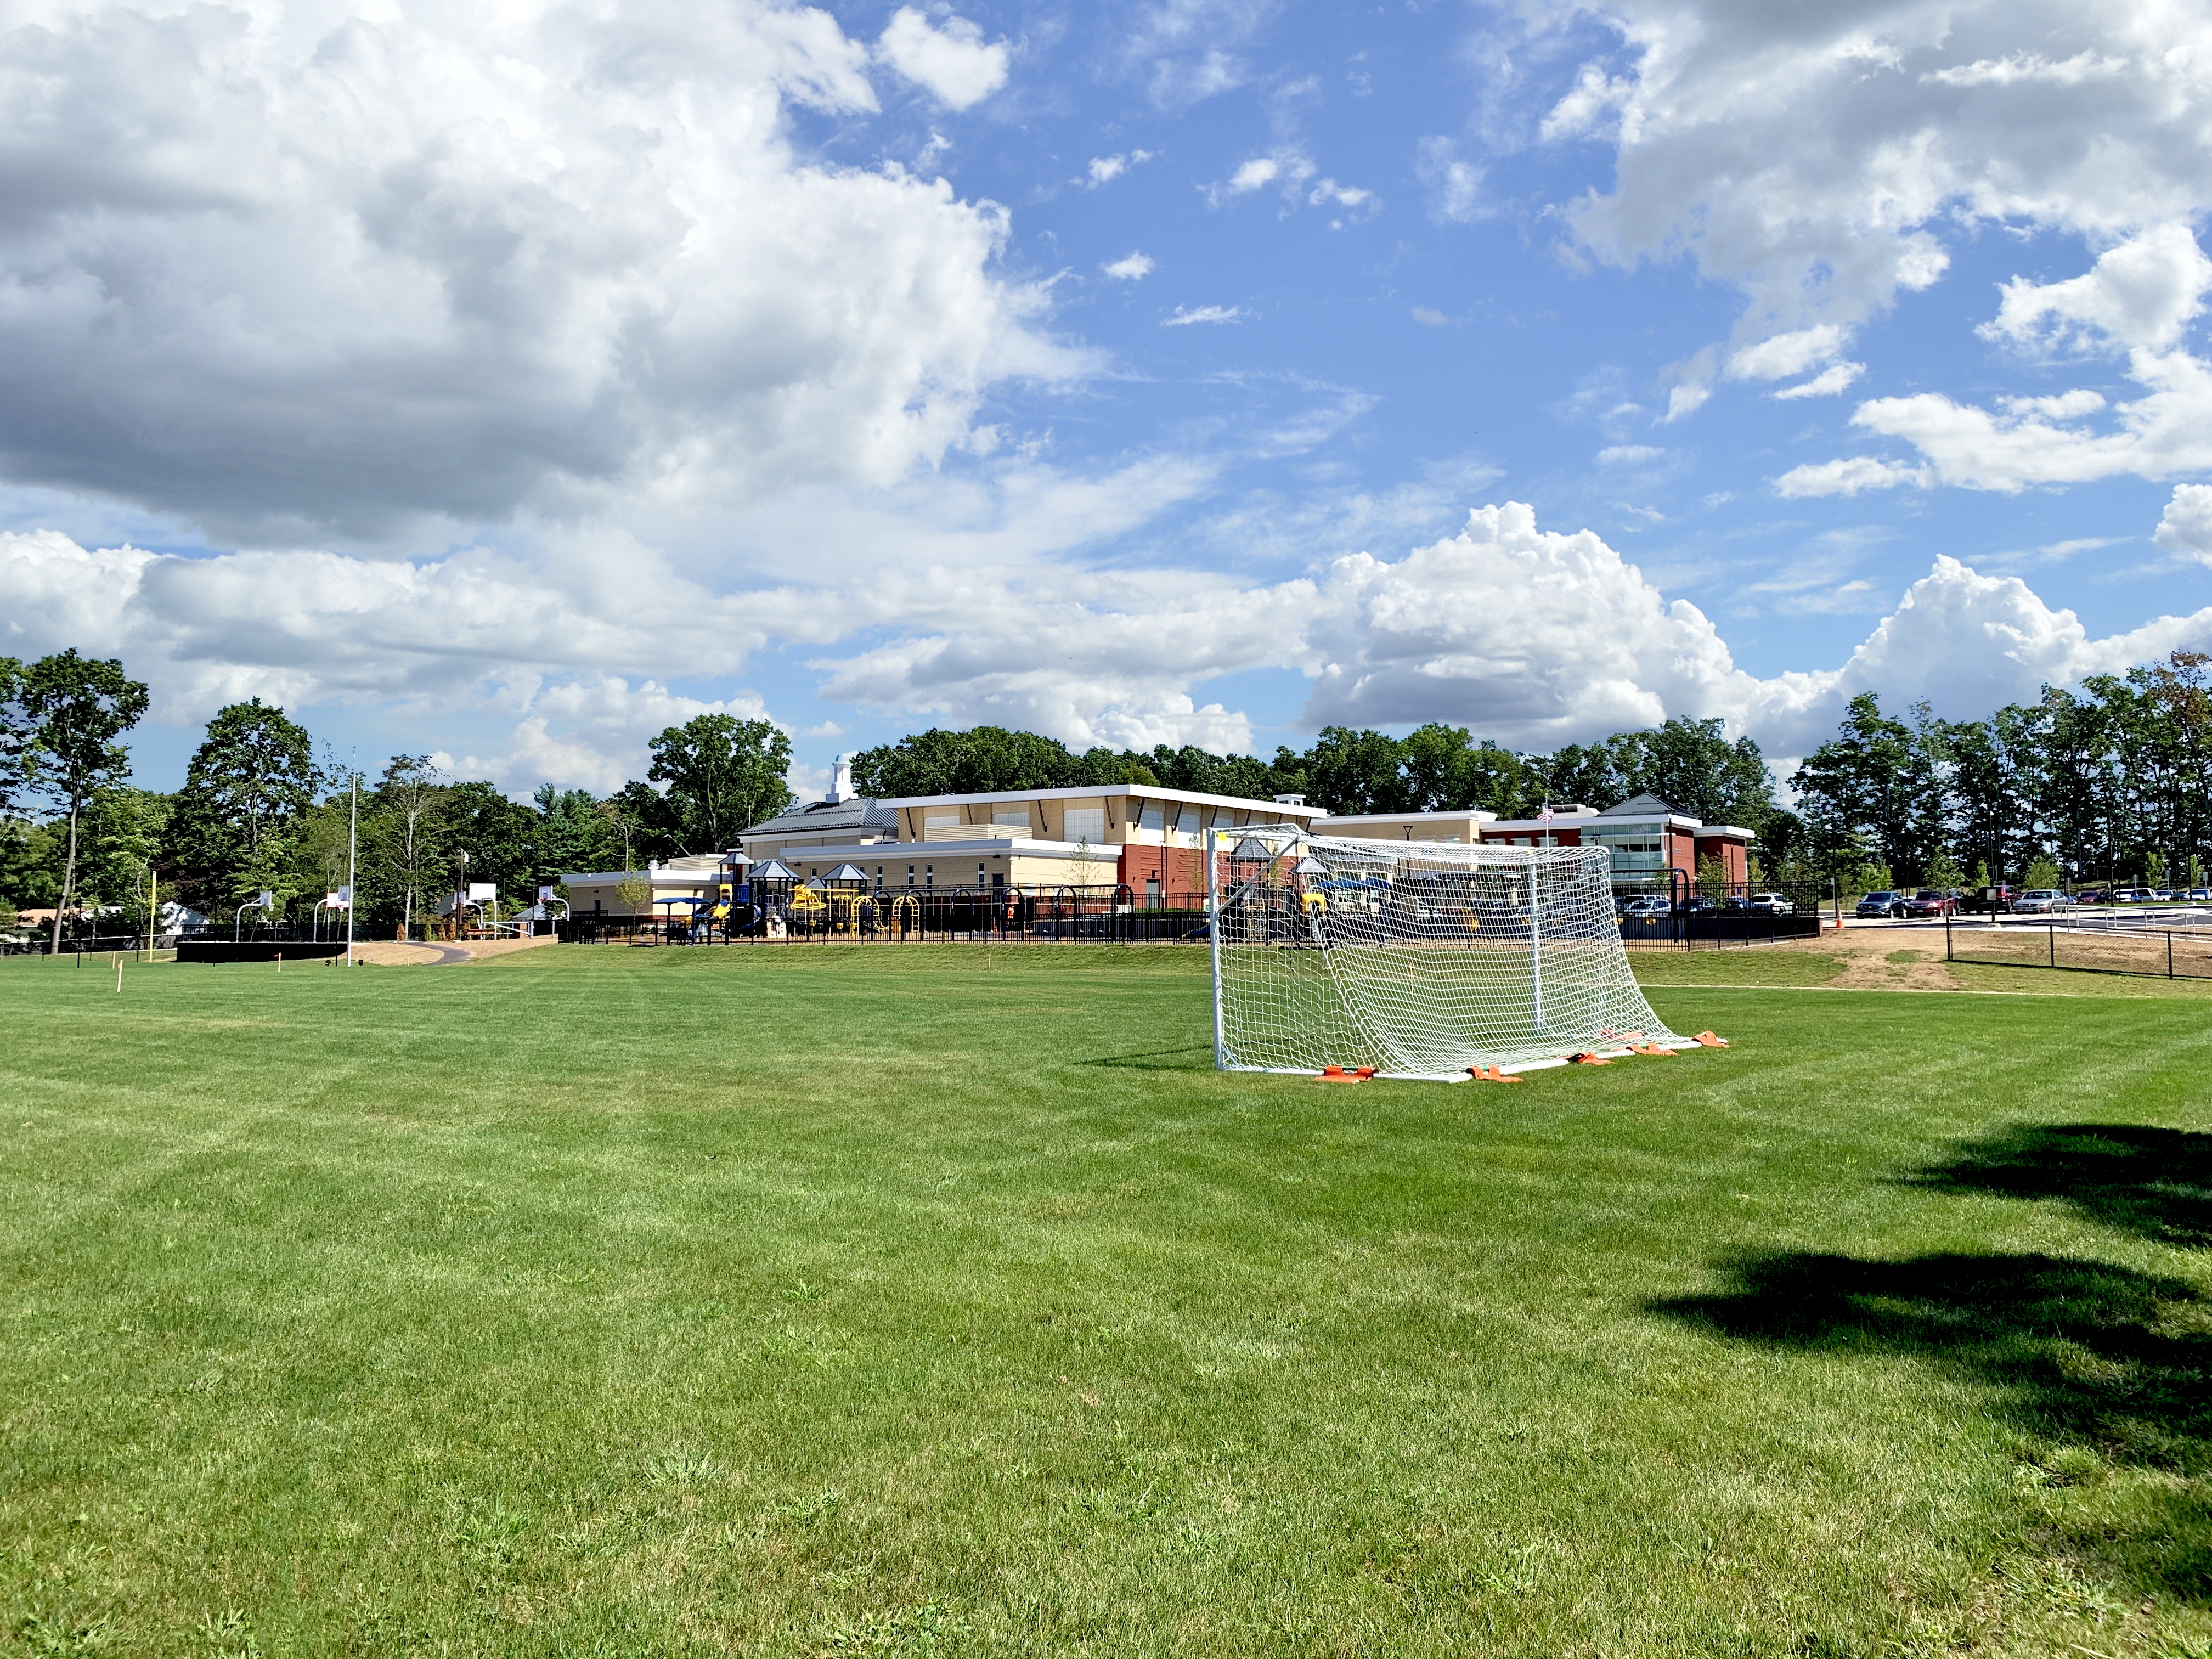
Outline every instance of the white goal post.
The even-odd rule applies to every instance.
[[[1207,831],[1206,861],[1218,1067],[1313,1074],[1334,1066],[1401,1078],[1464,1082],[1474,1066],[1521,1070],[1565,1063],[1576,1054],[1625,1053],[1632,1042],[1676,1049],[1698,1046],[1662,1025],[1631,973],[1613,905],[1608,852],[1595,846],[1553,848],[1325,837],[1288,823]]]

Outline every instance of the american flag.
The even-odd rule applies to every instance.
[[[1548,823],[1553,819],[1553,811],[1547,802],[1542,808],[1539,815],[1539,822]]]

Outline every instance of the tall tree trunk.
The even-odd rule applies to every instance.
[[[77,856],[78,802],[72,798],[69,819],[64,884],[54,917],[52,933],[52,951],[58,955],[64,916],[73,890],[74,872]]]

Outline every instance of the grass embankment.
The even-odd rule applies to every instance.
[[[160,967],[108,980],[35,962],[0,967],[10,1023],[0,1201],[0,1603],[29,1652],[474,1654],[2184,1654],[2212,1636],[2205,1108],[2212,1029],[2147,1000],[1654,989],[1670,1024],[1719,1027],[1736,1048],[1493,1085],[1339,1087],[1212,1073],[1201,954],[1066,947],[695,951],[562,948],[449,969]]]

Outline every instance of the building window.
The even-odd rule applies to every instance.
[[[1066,811],[1062,839],[1068,842],[1086,842],[1094,846],[1103,843],[1105,837],[1105,817],[1103,807],[1072,808]]]
[[[1192,805],[1186,805],[1182,807],[1177,826],[1177,833],[1190,844],[1196,845],[1200,834],[1200,808]]]
[[[990,884],[995,890],[1003,888],[1006,878],[1003,873],[994,872],[990,877]]]
[[[1162,882],[1158,878],[1147,878],[1145,884],[1146,892],[1146,902],[1148,908],[1161,908],[1163,900]]]
[[[1147,801],[1141,805],[1139,820],[1139,828],[1148,831],[1159,832],[1164,830],[1164,805],[1158,801]]]
[[[992,821],[994,825],[1013,827],[1027,831],[1030,823],[1028,810],[1024,807],[1017,809],[994,809]]]
[[[924,873],[924,886],[933,889],[933,865],[925,866]]]

